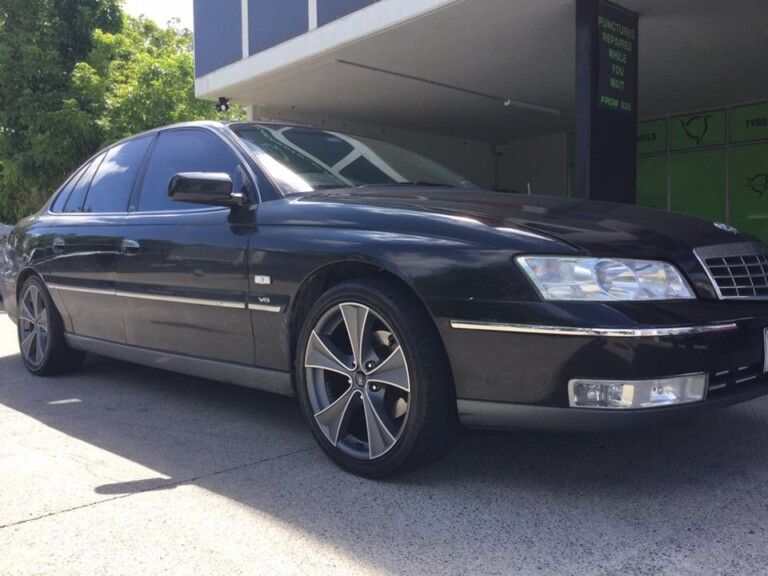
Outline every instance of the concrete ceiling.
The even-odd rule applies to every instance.
[[[491,141],[502,141],[533,134],[567,130],[573,127],[574,90],[575,0],[464,0],[412,21],[234,87],[226,94],[238,102],[261,106],[278,117],[330,118]],[[640,14],[640,118],[644,118],[705,109],[768,98],[768,76],[765,72],[765,58],[768,54],[768,1],[758,0],[618,0],[621,5]],[[504,107],[505,98],[516,102]]]

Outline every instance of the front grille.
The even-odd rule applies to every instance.
[[[764,246],[756,243],[740,243],[713,247],[699,248],[695,251],[697,256],[706,269],[721,299],[768,299],[768,255]]]

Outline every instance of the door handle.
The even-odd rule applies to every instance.
[[[53,252],[59,254],[64,252],[65,248],[65,240],[60,237],[56,237],[53,241],[52,248]]]
[[[140,249],[140,245],[138,241],[127,239],[123,239],[121,245],[121,252],[125,255],[135,255],[139,253]]]

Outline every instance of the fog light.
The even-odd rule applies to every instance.
[[[705,398],[708,378],[707,374],[702,373],[659,379],[631,381],[576,379],[569,382],[569,401],[571,407],[615,409],[634,409],[681,404],[700,401]]]

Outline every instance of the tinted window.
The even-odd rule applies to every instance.
[[[61,212],[71,193],[85,170],[89,167],[90,163],[87,163],[82,166],[72,175],[56,198],[51,206],[51,211],[55,213]]]
[[[92,182],[85,201],[85,212],[126,212],[136,176],[153,136],[147,136],[120,144],[110,149],[95,175]]]
[[[202,205],[174,201],[169,198],[168,189],[171,178],[176,174],[184,172],[216,172],[229,174],[234,182],[238,180],[238,160],[234,153],[217,137],[211,133],[199,130],[175,130],[161,133],[151,155],[141,189],[138,210],[143,211],[178,210],[189,208],[201,209]]]
[[[67,201],[63,211],[69,213],[78,212],[82,212],[82,206],[90,184],[93,179],[95,173],[104,158],[105,154],[103,153],[95,158],[85,171],[75,186]]]

